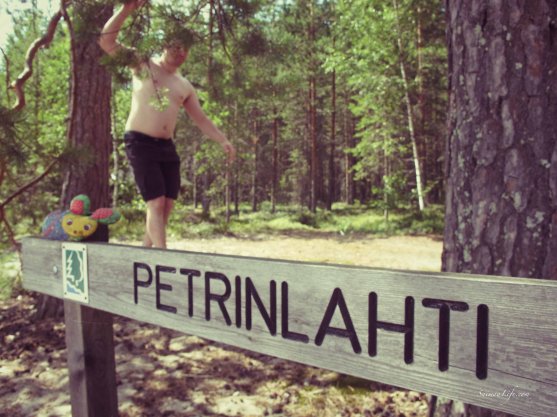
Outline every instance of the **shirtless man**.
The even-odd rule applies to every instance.
[[[126,153],[133,169],[136,183],[147,206],[144,246],[166,248],[166,226],[180,187],[180,160],[172,140],[180,107],[184,107],[187,114],[205,135],[221,145],[231,162],[235,157],[235,149],[225,136],[202,111],[196,92],[190,82],[178,73],[178,69],[185,61],[188,55],[188,46],[180,44],[177,40],[168,40],[160,57],[147,60],[132,67],[133,79],[133,87],[131,109],[126,125],[125,139]],[[117,42],[117,36],[124,22],[131,13],[145,4],[146,0],[136,0],[126,4],[109,19],[103,29],[99,42],[102,49],[111,56],[118,54],[125,47]]]

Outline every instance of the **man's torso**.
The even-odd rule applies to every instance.
[[[138,131],[154,137],[163,138],[169,138],[173,136],[179,110],[189,95],[193,92],[193,88],[187,79],[176,73],[167,73],[156,61],[150,60],[133,73],[133,85],[131,110],[126,125],[126,130]]]

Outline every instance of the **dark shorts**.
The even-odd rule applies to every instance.
[[[124,133],[125,148],[126,154],[133,170],[135,181],[144,200],[148,201],[163,196],[173,199],[177,198],[180,185],[180,160],[173,142],[171,139],[160,139],[135,131],[128,131]]]

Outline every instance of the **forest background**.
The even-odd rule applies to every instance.
[[[443,3],[434,0],[240,1],[222,2],[215,0],[185,2],[177,1],[152,2],[126,23],[122,31],[122,41],[149,56],[159,51],[163,27],[182,24],[193,30],[197,39],[182,72],[195,85],[206,113],[221,127],[238,150],[238,160],[229,167],[217,146],[205,139],[182,112],[174,135],[182,160],[182,187],[170,232],[173,237],[224,234],[234,235],[304,231],[323,231],[344,235],[352,233],[443,233],[443,156],[445,149],[447,101],[447,52]],[[16,97],[9,87],[24,67],[25,53],[33,41],[43,35],[50,19],[33,0],[26,9],[14,10],[13,1],[4,1],[1,10],[13,19],[13,30],[1,50],[0,81],[0,204],[2,262],[13,258],[20,236],[38,234],[43,217],[60,205],[65,170],[77,171],[95,161],[86,149],[70,149],[68,142],[70,67],[70,38],[67,24],[59,24],[49,47],[37,53],[32,76],[25,85],[27,104],[22,112],[10,112]],[[123,149],[123,134],[131,97],[131,73],[117,61],[104,60],[113,73],[111,112],[113,144],[110,180],[113,205],[120,208],[125,218],[110,232],[120,240],[140,238],[143,228],[144,204],[137,193]],[[4,293],[14,282],[4,277],[2,284]]]

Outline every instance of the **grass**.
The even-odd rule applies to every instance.
[[[238,213],[231,216],[230,222],[226,223],[226,217],[224,208],[215,209],[207,220],[202,216],[201,209],[196,209],[192,206],[178,206],[174,212],[170,221],[168,231],[168,240],[178,240],[185,236],[193,238],[206,238],[218,236],[231,236],[246,237],[262,235],[292,235],[297,234],[307,237],[329,235],[352,236],[373,235],[377,236],[431,234],[443,234],[443,206],[430,206],[422,214],[410,209],[393,211],[389,215],[389,222],[385,221],[382,210],[359,204],[350,205],[339,203],[334,204],[331,211],[320,209],[315,213],[290,205],[279,205],[273,214],[269,203],[263,203],[258,212],[253,212],[248,204],[242,205]],[[112,238],[121,241],[141,240],[144,232],[144,208],[124,207],[120,209],[124,218],[109,229]],[[0,246],[0,300],[9,298],[17,287],[20,274],[19,260],[15,253]],[[39,226],[23,223],[18,225],[18,231],[23,235],[39,235]],[[32,230],[32,233],[23,233],[24,230]]]
[[[271,213],[270,207],[264,203],[259,211],[253,213],[249,205],[241,206],[238,214],[232,214],[230,222],[226,223],[225,209],[215,209],[208,219],[203,218],[201,211],[190,206],[177,207],[170,220],[168,230],[169,240],[184,236],[205,238],[216,236],[250,236],[264,234],[293,234],[297,233],[307,235],[337,234],[343,236],[369,234],[382,236],[399,235],[442,234],[443,230],[443,210],[441,206],[431,206],[422,213],[411,210],[398,210],[389,213],[389,221],[385,220],[383,211],[363,205],[350,205],[336,203],[330,211],[319,209],[315,213],[292,206],[278,206],[275,213]],[[123,208],[123,218],[119,223],[111,227],[111,236],[115,237],[126,236],[118,240],[141,240],[144,228],[144,213],[142,209],[134,208]]]
[[[18,257],[15,252],[7,251],[5,252],[0,252],[0,301],[8,299],[12,296],[14,291],[18,286],[20,274],[20,265]]]
[[[331,211],[320,209],[315,213],[290,205],[279,205],[273,214],[269,203],[263,203],[258,212],[253,212],[248,204],[242,205],[238,213],[231,216],[230,222],[226,223],[225,211],[221,208],[214,210],[208,219],[203,218],[201,210],[190,206],[178,206],[172,216],[168,230],[168,240],[179,240],[185,236],[193,238],[206,238],[218,236],[231,236],[246,237],[262,235],[300,235],[308,238],[326,235],[354,236],[371,235],[379,236],[402,235],[443,234],[443,206],[430,206],[422,214],[410,209],[393,211],[389,215],[389,222],[385,221],[382,210],[359,204],[350,205],[339,203],[334,204]],[[112,238],[121,241],[141,240],[144,232],[144,208],[124,207],[120,209],[124,218],[109,229]],[[9,298],[17,288],[20,275],[20,267],[17,254],[0,246],[0,300]],[[30,224],[18,224],[21,234],[39,235],[39,228]],[[30,233],[23,233],[23,229],[33,231]]]

